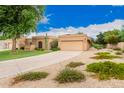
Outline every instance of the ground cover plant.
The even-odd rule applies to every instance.
[[[122,50],[122,53],[124,53],[124,50]]]
[[[91,72],[97,73],[96,74],[97,78],[100,80],[107,80],[112,78],[117,79],[124,80],[124,63],[118,63],[118,64],[114,62],[108,61],[104,61],[106,62],[98,62],[87,65],[86,71]]]
[[[96,56],[90,58],[97,59],[108,59],[121,58],[120,56],[115,55],[111,54],[108,52],[100,52],[96,53]]]
[[[11,50],[6,50],[8,51],[1,51],[0,54],[0,61],[6,60],[15,59],[27,57],[38,55],[45,54],[46,53],[50,53],[48,51],[44,51],[38,50],[30,51],[18,50],[17,49],[15,53],[11,52]]]
[[[84,63],[80,62],[71,62],[65,66],[73,68],[84,65]]]
[[[93,43],[92,46],[93,47],[97,49],[103,49],[104,47],[105,46],[101,44],[97,44]]]
[[[57,81],[60,83],[64,83],[73,82],[82,82],[80,81],[85,80],[85,77],[83,73],[77,70],[66,68],[65,69],[59,72],[55,79]]]
[[[124,54],[120,51],[115,52],[116,55],[120,55]]]
[[[14,79],[14,80],[13,84],[17,83],[21,81],[30,81],[39,80],[47,77],[48,75],[48,73],[46,72],[30,72],[22,74],[16,76]]]
[[[52,51],[56,51],[60,50],[60,48],[51,48]]]
[[[121,51],[121,49],[119,48],[114,48],[113,50],[117,51]]]

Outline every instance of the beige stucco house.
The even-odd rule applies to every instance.
[[[81,34],[69,34],[65,35],[59,36],[59,48],[64,51],[79,51],[88,50],[89,49],[91,45],[91,41],[89,37],[87,35]]]
[[[25,42],[26,46],[24,47],[32,48],[29,50],[34,50],[36,48],[49,49],[47,50],[51,49],[51,45],[50,45],[52,41],[56,40],[57,38],[58,37],[49,36],[45,37],[47,36],[35,36],[30,39],[26,39]]]
[[[37,48],[48,49],[48,50],[51,49],[51,42],[57,39],[58,41],[58,48],[59,46],[60,50],[67,51],[80,51],[87,50],[89,49],[91,45],[91,41],[89,37],[87,35],[81,34],[65,34],[67,35],[58,36],[60,37],[49,36],[45,37],[47,36],[35,36],[31,38],[27,38],[23,37],[19,39],[17,39],[17,43],[16,47],[20,49],[20,48],[24,47],[25,50],[33,50]],[[11,49],[12,47],[12,40],[8,40],[4,41],[4,42],[6,46],[6,48],[7,48]]]

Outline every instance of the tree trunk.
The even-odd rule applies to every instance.
[[[16,38],[13,38],[12,41],[12,52],[16,52]]]

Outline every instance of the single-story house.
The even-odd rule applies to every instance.
[[[68,35],[63,35],[59,37],[59,43],[58,41],[59,45],[59,48],[64,51],[79,51],[88,50],[89,49],[91,45],[91,41],[89,37],[87,35],[81,34],[66,34]]]
[[[91,41],[89,37],[87,35],[81,34],[65,34],[67,35],[58,36],[60,37],[48,36],[35,36],[31,38],[27,38],[23,37],[19,39],[17,39],[17,43],[16,47],[19,48],[19,49],[23,47],[26,50],[33,50],[37,48],[48,49],[48,50],[51,49],[51,42],[55,40],[58,40],[58,48],[59,46],[60,50],[67,51],[80,51],[87,50],[89,49],[91,45]],[[3,47],[11,49],[12,47],[12,40],[5,40],[4,44],[5,46]]]

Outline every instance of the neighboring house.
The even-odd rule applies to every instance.
[[[9,40],[0,40],[0,49],[11,49],[12,47],[12,41],[8,39]]]
[[[58,47],[61,49],[59,50],[70,51],[68,50],[73,51],[80,51],[87,50],[89,49],[91,45],[91,41],[89,37],[83,34],[66,34],[68,35],[64,35],[57,37],[59,38],[52,36],[35,36],[31,38],[27,38],[23,37],[24,38],[17,39],[17,43],[16,47],[19,49],[22,48],[29,51],[29,50],[33,50],[37,48],[47,49],[47,50],[51,49],[51,42],[57,39],[58,41]],[[3,48],[7,48],[11,49],[12,47],[12,40],[5,40],[3,45],[1,45],[5,47]]]
[[[64,51],[70,51],[68,50],[73,51],[79,51],[88,50],[89,49],[91,45],[91,41],[89,37],[87,35],[81,34],[66,34],[68,35],[63,35],[59,37],[59,48]]]

